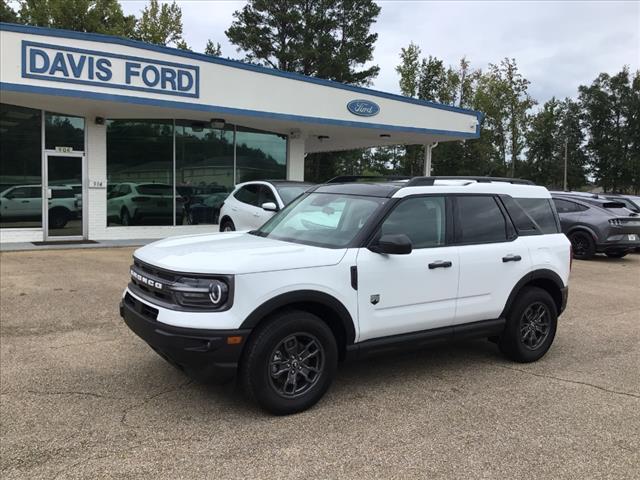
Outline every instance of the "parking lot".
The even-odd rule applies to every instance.
[[[640,463],[640,254],[617,260],[605,258],[573,263],[569,307],[561,318],[556,341],[547,356],[535,364],[513,364],[501,357],[494,345],[483,340],[442,346],[425,351],[343,365],[329,394],[312,410],[289,417],[269,417],[245,401],[232,384],[221,387],[193,382],[165,362],[124,326],[116,308],[127,280],[132,248],[1,253],[0,258],[1,434],[0,477],[11,478],[399,478],[638,478]]]

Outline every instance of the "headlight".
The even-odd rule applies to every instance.
[[[221,309],[226,306],[229,299],[230,288],[228,283],[223,280],[218,279],[196,278],[182,277],[172,287],[178,304],[185,307],[196,308],[200,308],[208,310],[216,310]]]

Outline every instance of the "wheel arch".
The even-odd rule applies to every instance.
[[[566,234],[567,236],[568,237],[574,233],[581,231],[590,234],[595,243],[596,242],[598,241],[598,236],[596,231],[592,228],[586,225],[582,224],[578,224],[571,227]]]
[[[560,276],[554,271],[547,269],[538,269],[527,274],[518,281],[512,290],[508,298],[504,308],[500,316],[503,318],[506,316],[522,289],[528,286],[533,286],[541,288],[549,293],[553,299],[559,315],[563,309],[563,295],[562,291],[566,287]]]
[[[355,325],[352,317],[348,310],[341,301],[329,294],[313,290],[298,290],[285,293],[272,298],[253,310],[240,326],[241,329],[254,329],[267,318],[280,310],[293,309],[303,310],[314,314],[321,318],[332,330],[338,344],[340,359],[344,359],[347,346],[355,343]]]

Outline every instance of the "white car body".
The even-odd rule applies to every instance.
[[[500,316],[514,287],[520,280],[536,270],[549,270],[558,276],[566,287],[569,278],[570,244],[563,233],[519,237],[510,242],[417,249],[408,255],[381,255],[364,248],[332,249],[268,239],[241,232],[173,237],[150,244],[137,250],[134,257],[145,263],[165,270],[203,274],[231,274],[235,276],[235,299],[231,308],[223,312],[182,312],[154,305],[158,310],[158,322],[181,327],[204,329],[237,329],[256,308],[277,296],[299,290],[313,290],[330,295],[345,306],[354,322],[355,343],[374,338],[495,318]],[[496,183],[479,183],[465,186],[455,185],[401,188],[392,198],[424,194],[486,193],[507,194],[515,198],[551,198],[545,187]],[[425,267],[428,263],[442,259],[451,260],[454,268],[430,270]],[[358,267],[359,287],[357,291],[351,287],[349,270],[353,265]],[[509,255],[521,255],[522,261],[505,263],[501,259]],[[375,294],[386,300],[376,305],[371,304],[370,296]],[[142,302],[149,302],[132,291],[126,290]]]
[[[220,219],[221,231],[225,231],[225,226],[232,222],[233,230],[241,231],[252,230],[261,226],[288,203],[282,197],[277,187],[279,185],[289,185],[294,186],[298,185],[311,187],[313,185],[301,182],[283,181],[251,181],[238,184],[225,200],[220,211]],[[239,200],[239,194],[243,189],[252,187],[258,190],[257,197],[252,204]],[[262,209],[262,205],[270,202],[275,203],[276,209],[272,210]]]
[[[19,185],[7,189],[0,193],[0,215],[10,218],[22,219],[23,218],[34,218],[42,215],[42,189],[41,185]],[[81,200],[73,193],[73,189],[69,186],[51,186],[52,198],[48,199],[49,211],[58,208],[63,209],[68,212],[69,218],[75,217],[81,210]],[[69,193],[63,197],[57,196],[55,192],[62,191]]]
[[[155,218],[172,219],[173,215],[173,203],[172,186],[167,184],[144,182],[137,183],[129,182],[118,183],[110,192],[107,201],[107,215],[109,219],[117,221],[122,224],[134,224]],[[182,200],[181,196],[176,196],[176,215],[178,219],[177,224],[181,224],[182,214]],[[151,188],[166,189],[162,194],[149,191],[139,191],[145,188]]]

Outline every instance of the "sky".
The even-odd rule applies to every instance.
[[[465,55],[474,68],[486,69],[489,63],[497,63],[506,56],[515,58],[522,74],[531,81],[530,94],[541,103],[554,96],[558,98],[576,97],[578,85],[590,84],[600,72],[615,74],[626,64],[634,71],[640,68],[640,1],[619,2],[615,1],[423,1],[386,0],[378,2],[382,9],[373,30],[378,33],[373,63],[380,66],[380,71],[371,88],[399,94],[398,77],[394,67],[399,63],[399,50],[413,41],[420,47],[424,56],[433,55],[454,66]],[[244,1],[204,0],[178,1],[183,11],[184,38],[194,51],[203,51],[208,38],[222,44],[222,56],[239,59],[244,55],[228,42],[224,32],[231,25],[233,12],[245,5]],[[121,0],[125,13],[138,15],[147,1]]]

